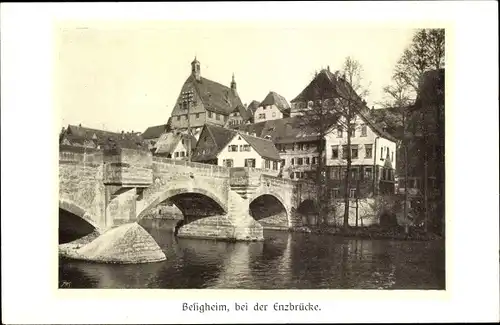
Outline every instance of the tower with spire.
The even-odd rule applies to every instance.
[[[234,73],[232,74],[231,89],[234,95],[235,94],[236,96],[237,92],[237,87],[235,79]]]
[[[200,64],[195,55],[195,57],[191,64],[191,72],[194,78],[198,81],[202,80],[201,79],[201,73]]]

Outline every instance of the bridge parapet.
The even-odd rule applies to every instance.
[[[152,164],[152,155],[149,151],[124,148],[116,148],[114,149],[106,149],[103,151],[104,163],[104,184],[108,185],[133,185],[136,187],[146,187],[152,184],[153,175]]]
[[[153,168],[155,173],[174,173],[178,175],[187,175],[206,176],[218,178],[229,178],[229,168],[221,166],[199,163],[193,162],[189,162],[185,160],[176,160],[167,158],[153,157]]]

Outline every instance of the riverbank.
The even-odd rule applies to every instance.
[[[442,237],[433,233],[426,232],[420,229],[412,228],[406,233],[403,227],[398,227],[387,229],[382,228],[378,226],[364,227],[353,228],[353,227],[345,229],[339,227],[329,226],[325,226],[321,227],[298,227],[288,229],[292,232],[322,234],[327,234],[341,237],[365,239],[383,239],[398,240],[421,241],[429,241],[442,239]]]

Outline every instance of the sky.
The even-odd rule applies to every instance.
[[[345,58],[349,56],[359,61],[363,67],[364,85],[371,92],[366,99],[370,108],[383,98],[383,87],[390,83],[391,75],[397,61],[411,40],[414,30],[407,28],[389,28],[373,26],[336,25],[261,21],[239,23],[235,22],[156,21],[152,22],[106,23],[81,23],[70,25],[60,25],[55,34],[55,101],[62,126],[72,124],[115,131],[144,131],[147,127],[166,123],[184,82],[191,72],[190,64],[195,56],[201,62],[201,76],[229,86],[234,72],[238,92],[243,103],[249,103],[253,100],[262,101],[269,91],[275,91],[290,101],[312,80],[315,72],[328,66],[332,72],[340,69]]]

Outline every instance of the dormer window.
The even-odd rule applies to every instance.
[[[267,139],[271,139],[271,136],[269,135],[267,135],[263,138]]]

